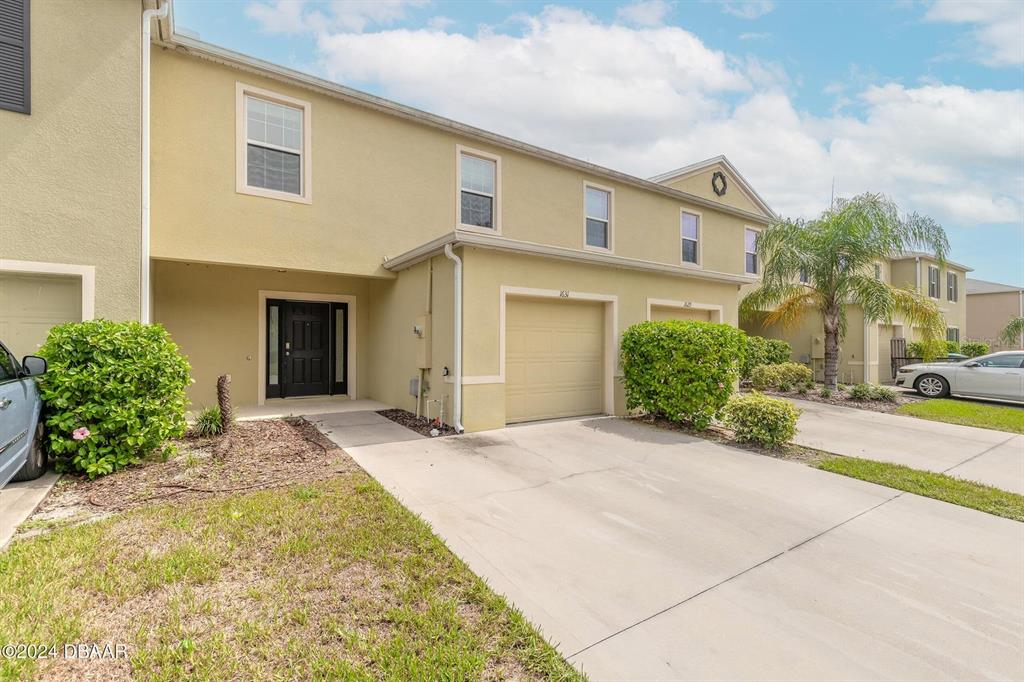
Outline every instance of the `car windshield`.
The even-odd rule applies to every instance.
[[[976,362],[982,367],[1005,368],[1020,368],[1024,359],[1024,353],[1007,353],[1003,354],[997,354],[975,358],[972,362]]]

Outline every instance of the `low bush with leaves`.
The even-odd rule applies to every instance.
[[[223,430],[221,418],[221,411],[218,405],[203,409],[197,416],[191,430],[192,434],[198,437],[205,438],[213,437],[221,434]]]
[[[918,341],[907,343],[907,355],[912,358],[919,358],[927,362],[946,356],[949,352],[946,340],[936,339],[929,342]]]
[[[765,447],[774,448],[791,440],[797,431],[797,421],[801,411],[786,399],[774,398],[755,392],[749,394],[732,396],[723,410],[722,417],[723,423],[735,432],[737,440],[756,443]]]
[[[990,346],[986,343],[978,341],[968,341],[961,344],[960,352],[970,358],[978,357],[990,353]]]
[[[746,338],[743,332],[728,325],[694,321],[671,320],[644,322],[629,327],[622,336],[621,357],[627,408],[638,409],[701,429],[706,428],[725,405],[739,377],[740,363]]]
[[[788,362],[783,364],[765,365],[755,367],[751,374],[750,381],[757,390],[778,389],[783,385],[793,386],[807,383],[813,380],[812,370],[804,364]]]
[[[890,388],[882,386],[874,386],[872,388],[871,399],[878,401],[885,402],[896,403],[898,399],[896,391]]]
[[[761,365],[772,365],[790,362],[792,351],[790,344],[785,341],[776,339],[770,339],[758,336],[748,336],[741,365],[741,376],[742,380],[748,380],[754,368]]]
[[[861,383],[849,388],[848,394],[850,398],[857,401],[871,400],[873,395],[873,386],[867,383]]]
[[[58,471],[83,473],[92,478],[123,468],[166,446],[167,439],[181,436],[185,431],[186,386],[190,383],[189,364],[163,327],[132,322],[92,321],[54,326],[39,353],[49,361],[49,372],[40,379],[40,393],[46,408],[47,448]]]

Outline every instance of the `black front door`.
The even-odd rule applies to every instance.
[[[324,303],[285,301],[282,305],[282,318],[281,322],[282,390],[283,396],[325,395],[331,393],[330,304]]]

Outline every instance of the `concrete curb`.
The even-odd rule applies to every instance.
[[[4,550],[21,524],[32,515],[59,479],[61,474],[49,471],[37,480],[10,484],[0,490],[0,551]]]

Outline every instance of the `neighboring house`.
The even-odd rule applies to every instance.
[[[883,281],[898,287],[910,287],[933,299],[945,318],[948,340],[966,340],[967,312],[964,290],[966,275],[972,268],[947,260],[942,266],[931,255],[920,253],[906,253],[876,264],[874,275]],[[847,332],[840,345],[839,380],[845,383],[887,383],[893,381],[891,366],[891,339],[904,338],[913,341],[920,337],[919,330],[911,329],[901,320],[867,322],[859,306],[847,305]],[[749,334],[786,340],[792,345],[794,360],[811,366],[817,379],[822,379],[824,372],[824,335],[822,317],[815,311],[809,311],[798,324],[790,328],[777,324],[766,327],[762,324],[763,316],[741,320],[741,327]],[[753,288],[744,287],[743,295]]]
[[[1015,344],[1008,346],[1002,343],[1000,338],[1001,332],[1013,317],[1024,317],[1024,288],[973,279],[967,279],[966,298],[968,313],[967,338],[987,342],[990,346],[992,351],[1017,349],[1024,348],[1024,336]]]
[[[6,145],[0,198],[5,205],[29,203],[4,219],[4,245],[29,241],[34,248],[0,264],[0,276],[22,283],[56,263],[96,288],[82,287],[83,308],[60,317],[138,318],[163,323],[190,359],[196,383],[189,391],[194,404],[212,404],[216,376],[231,373],[235,403],[246,406],[299,395],[348,395],[443,416],[474,431],[514,422],[625,410],[617,357],[622,330],[646,319],[683,318],[737,323],[739,288],[756,280],[757,265],[745,251],[774,215],[739,173],[721,157],[646,181],[177,35],[170,17],[154,23],[150,70],[139,19],[148,2],[105,0],[87,6],[35,3],[31,26],[33,103],[31,114],[0,111],[0,140],[16,129],[24,150],[11,168]],[[50,170],[39,181],[57,194],[7,189],[42,158]],[[109,146],[115,158],[80,159],[47,136],[57,116],[72,148],[99,158]],[[93,27],[73,49],[55,23],[75,20]],[[89,85],[99,79],[100,87],[127,91],[111,113]],[[66,183],[62,174],[89,176],[99,186]],[[3,307],[0,324],[27,326]],[[64,297],[51,284],[39,283],[43,296]],[[140,209],[151,187],[150,219]],[[145,106],[152,106],[151,133],[146,130]],[[73,113],[61,107],[85,99]],[[37,218],[54,218],[40,231]],[[116,85],[103,79],[117,71]],[[40,335],[50,320],[33,327]]]

